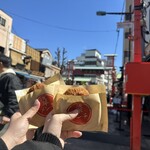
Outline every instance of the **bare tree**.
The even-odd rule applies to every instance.
[[[60,53],[60,49],[58,47],[56,52],[55,50],[56,57],[55,57],[57,64],[58,67],[60,67],[60,60],[61,58]]]
[[[57,51],[55,52],[56,56],[55,58],[57,63],[57,65],[61,70],[60,71],[61,75],[65,69],[65,66],[67,58],[66,56],[67,50],[64,48],[63,47],[62,54],[61,56],[61,52],[60,48],[57,48]]]

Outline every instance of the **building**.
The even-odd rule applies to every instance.
[[[40,63],[41,61],[40,66],[40,71],[44,73],[44,77],[47,78],[51,77],[56,74],[59,73],[60,73],[60,68],[59,68],[56,66],[52,65],[53,58],[51,53],[50,53],[49,49],[45,48],[43,48],[39,49],[41,48],[35,50],[38,51],[40,54]]]
[[[132,38],[133,32],[133,28],[124,28],[124,32],[123,45],[123,60],[122,58],[123,62],[122,61],[123,65],[132,60],[133,60],[133,45]],[[132,12],[133,8],[132,7],[132,3],[134,2],[130,1],[126,1],[126,7],[125,11],[128,12]],[[129,15],[125,15],[124,18],[124,22],[131,22],[132,20],[132,16],[130,13]]]
[[[148,0],[144,0],[142,4],[141,2],[141,6],[144,7],[140,10],[142,10],[141,29],[142,38],[141,42],[142,50],[142,57],[143,61],[147,55],[149,55],[150,50],[149,46],[150,42],[150,11],[149,2]],[[132,62],[134,58],[133,59],[134,51],[133,39],[134,31],[134,23],[133,26],[130,28],[125,28],[124,31],[124,37],[123,54],[123,65],[127,63],[128,62]],[[128,12],[133,12],[134,10],[134,1],[126,1],[126,6],[125,11]],[[132,14],[130,15],[125,15],[124,21],[126,22],[130,22],[134,21],[134,15]]]
[[[143,45],[142,43],[143,51],[143,58],[144,58],[148,57],[150,60],[150,8],[149,4],[150,5],[148,0],[146,0],[144,1],[145,11],[146,11],[144,15],[145,19],[144,17],[143,24],[143,28],[142,26],[143,32],[142,36],[143,38]]]
[[[124,34],[123,43],[124,41],[123,48],[123,52],[122,75],[121,79],[122,85],[123,88],[125,85],[125,78],[124,73],[126,68],[125,67],[126,63],[135,61],[134,60],[134,14],[129,14],[124,16],[124,22],[129,22],[133,23],[132,27],[128,28],[124,28]],[[145,0],[141,2],[141,6],[142,18],[140,18],[141,28],[141,43],[142,53],[141,57],[142,61],[150,61],[150,9],[149,5],[150,5],[148,0]],[[134,1],[126,1],[126,5],[125,12],[134,12],[135,7],[134,6]],[[125,98],[126,100],[126,97]]]
[[[24,70],[26,66],[25,62],[24,64],[24,59],[25,59],[27,55],[26,52],[26,41],[20,37],[12,33],[10,33],[9,43],[9,47],[8,52],[9,50],[9,56],[11,57],[12,61],[12,66],[16,69]]]
[[[0,53],[3,53],[7,56],[9,56],[9,41],[10,35],[12,28],[12,18],[4,12],[1,10],[0,11]]]
[[[27,42],[22,38],[16,35],[11,32],[12,27],[12,23],[13,19],[11,17],[1,10],[0,11],[0,53],[2,53],[6,55],[12,59],[12,66],[16,72],[19,77],[30,78],[32,78],[36,80],[44,80],[44,79],[52,76],[55,74],[60,72],[60,68],[57,67],[52,65],[52,56],[50,52],[47,48],[43,48],[39,49],[33,48],[29,45],[27,45]]]
[[[62,75],[65,75],[66,79],[67,80],[71,80],[75,83],[73,84],[105,84],[108,92],[112,90],[112,71],[113,67],[112,66],[108,66],[107,61],[107,60],[102,59],[101,54],[97,49],[90,49],[88,50],[87,50],[74,60],[68,61],[67,66],[66,72]]]

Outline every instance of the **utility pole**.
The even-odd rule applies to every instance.
[[[127,63],[125,68],[125,72],[127,77],[126,86],[126,90],[125,88],[126,93],[131,94],[132,94],[133,97],[132,102],[132,115],[130,123],[130,150],[141,150],[141,126],[142,122],[141,118],[142,112],[142,95],[147,94],[149,94],[149,87],[148,87],[144,84],[148,84],[146,79],[148,79],[141,73],[145,73],[145,75],[148,68],[149,70],[150,64],[148,64],[142,63],[142,45],[141,40],[142,42],[141,31],[141,26],[142,12],[143,4],[141,0],[134,0],[133,3],[134,9],[133,9],[134,21],[133,19],[134,26],[134,30],[132,38],[134,46],[133,53],[133,59],[131,63]],[[97,12],[97,15],[114,14],[131,14],[130,12],[128,13],[113,13]],[[143,79],[141,82],[141,86],[140,83],[136,85],[134,84],[137,83],[137,79]],[[140,68],[140,71],[136,71],[139,70]],[[135,68],[136,66],[136,70]]]
[[[142,105],[141,95],[133,95],[132,106],[132,115],[130,128],[132,132],[131,131],[130,145],[130,149],[133,150],[141,150],[141,107],[142,109],[141,105]],[[141,9],[141,0],[134,0],[134,36],[133,34],[134,42],[134,55],[133,62],[141,62],[142,60],[142,54],[141,37],[141,18],[142,14]]]

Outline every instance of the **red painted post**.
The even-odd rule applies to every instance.
[[[132,108],[132,116],[131,127],[130,127],[132,131],[130,137],[130,149],[133,150],[141,150],[141,96],[139,95],[133,95]],[[135,9],[136,8],[138,8],[135,6],[140,6],[141,4],[141,0],[134,0],[134,58],[133,62],[141,62],[142,55],[141,42],[141,25],[140,21],[141,17],[141,10],[139,9],[140,10]]]
[[[141,150],[141,96],[134,95],[133,97],[133,101],[132,105],[133,109],[132,112],[133,110],[132,115],[132,128],[131,126],[132,130],[132,135],[131,139],[132,137],[131,142],[132,142],[131,145],[131,150]]]
[[[141,62],[142,58],[142,51],[141,47],[142,49],[141,42],[141,9],[137,10],[134,10],[134,58],[133,58],[134,60],[132,61],[137,62]],[[134,0],[134,6],[136,9],[136,6],[140,6],[141,5],[140,1],[142,0]]]

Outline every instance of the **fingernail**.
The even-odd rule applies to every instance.
[[[71,113],[75,113],[75,114],[80,112],[78,111],[80,110],[76,109],[70,112]]]
[[[39,103],[40,103],[38,99],[36,99],[34,103],[34,105],[39,105]]]

